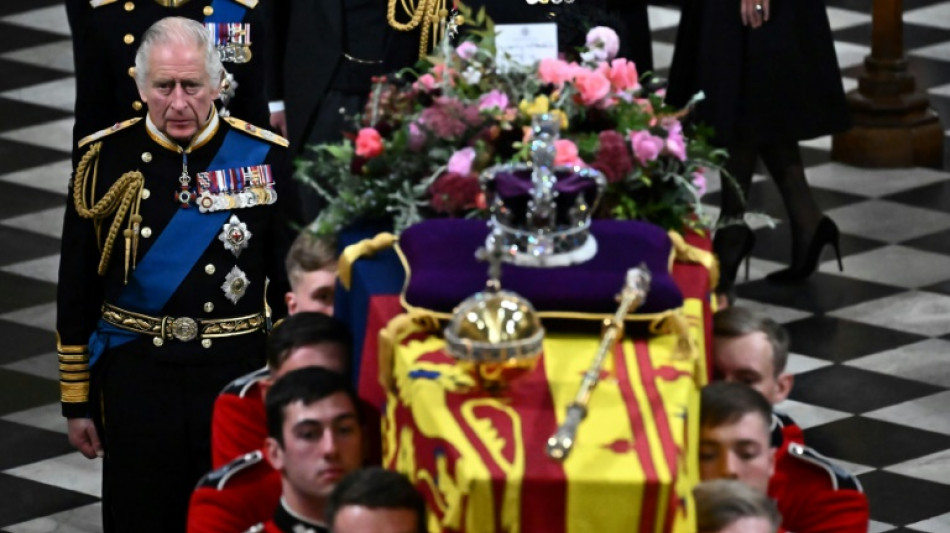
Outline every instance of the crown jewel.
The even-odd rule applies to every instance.
[[[575,166],[555,166],[556,142],[559,137],[559,118],[551,114],[534,115],[532,123],[531,163],[498,165],[485,170],[481,176],[481,183],[491,210],[490,231],[486,245],[487,249],[496,249],[494,239],[501,239],[501,248],[507,251],[505,260],[519,265],[544,267],[561,266],[583,262],[593,257],[597,250],[596,242],[589,230],[591,217],[606,183],[604,175],[593,169]]]

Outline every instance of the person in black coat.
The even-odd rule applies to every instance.
[[[706,94],[694,113],[697,120],[715,127],[715,143],[728,149],[730,157],[724,169],[733,179],[723,179],[722,210],[713,245],[721,264],[721,280],[718,292],[732,298],[737,267],[754,246],[754,235],[742,220],[756,160],[761,157],[778,188],[786,208],[792,235],[791,266],[767,276],[773,282],[797,282],[810,276],[816,269],[823,246],[831,244],[840,257],[837,225],[818,208],[805,177],[798,141],[848,129],[850,121],[824,0],[773,1],[769,0],[732,0],[723,3],[710,0],[687,0],[683,7],[670,75],[667,100],[674,105],[684,105],[699,90]]]
[[[266,323],[265,286],[275,315],[282,315],[283,295],[289,287],[282,264],[294,234],[282,197],[294,197],[282,138],[237,119],[220,117],[213,106],[223,69],[203,24],[176,16],[159,21],[145,33],[135,64],[141,99],[149,104],[148,117],[129,119],[85,138],[78,144],[81,157],[70,185],[64,220],[57,300],[57,337],[63,414],[68,420],[69,441],[88,458],[103,457],[103,522],[105,532],[184,531],[189,496],[197,480],[210,468],[210,417],[216,395],[228,382],[263,365]]]

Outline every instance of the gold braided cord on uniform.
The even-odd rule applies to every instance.
[[[73,201],[80,217],[92,219],[97,229],[97,235],[101,225],[108,217],[114,216],[103,245],[98,271],[99,275],[105,275],[119,229],[128,214],[127,228],[123,232],[126,241],[125,258],[125,271],[127,280],[129,267],[130,255],[138,245],[138,227],[142,221],[139,213],[141,198],[141,192],[144,186],[144,177],[140,171],[125,172],[91,208],[87,202],[87,197],[92,201],[98,172],[98,156],[101,150],[102,142],[92,144],[77,166],[73,191]],[[87,194],[86,186],[88,184],[90,169],[92,173],[92,192]]]
[[[433,48],[441,38],[440,32],[441,28],[440,23],[448,14],[446,7],[446,0],[388,0],[387,7],[387,20],[390,26],[399,31],[412,31],[421,25],[420,32],[419,59],[424,58],[427,54],[429,38],[431,33]],[[397,2],[402,9],[402,12],[410,16],[409,21],[404,23],[396,20]]]

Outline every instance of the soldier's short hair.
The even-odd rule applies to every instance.
[[[415,512],[417,519],[417,533],[426,533],[425,502],[421,495],[405,475],[379,467],[367,467],[350,473],[336,485],[327,502],[326,515],[328,523],[333,531],[336,516],[345,506],[358,506],[370,509],[405,509]]]
[[[362,421],[360,403],[348,377],[343,374],[318,366],[310,366],[294,370],[280,377],[268,391],[265,400],[268,435],[276,440],[283,447],[283,427],[285,420],[285,409],[288,405],[298,402],[309,405],[341,392],[348,396],[358,419]]]
[[[700,426],[713,428],[736,422],[747,414],[754,413],[761,417],[767,430],[771,427],[772,413],[772,406],[760,392],[743,383],[720,381],[716,381],[702,388],[700,400]]]
[[[772,349],[773,366],[775,378],[784,371],[787,364],[790,339],[786,329],[772,319],[754,312],[747,308],[739,306],[732,306],[715,313],[713,317],[713,337],[730,338],[735,338],[758,332],[764,333]]]
[[[205,69],[213,86],[218,86],[223,78],[224,72],[224,67],[207,30],[203,24],[194,20],[182,17],[166,17],[154,23],[144,34],[135,56],[135,81],[140,90],[145,87],[150,68],[149,59],[152,50],[156,45],[165,44],[193,44],[204,52],[205,60]]]
[[[353,344],[351,335],[347,326],[341,321],[322,313],[312,312],[299,312],[289,316],[277,324],[269,335],[266,346],[266,355],[268,368],[272,371],[278,370],[288,358],[293,351],[299,347],[323,343],[338,344],[344,349],[347,359],[343,361],[344,367],[348,368]]]
[[[286,270],[292,288],[296,288],[302,274],[319,270],[329,269],[337,264],[336,244],[333,238],[327,237],[320,237],[305,228],[297,235],[288,252],[286,259]]]
[[[696,509],[698,533],[717,533],[742,518],[764,518],[769,522],[773,533],[777,530],[781,522],[781,516],[774,501],[761,491],[741,481],[733,479],[717,479],[702,482],[695,487],[693,491]]]

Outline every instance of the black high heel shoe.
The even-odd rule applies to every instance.
[[[794,258],[791,267],[766,275],[767,280],[778,283],[789,283],[801,281],[811,276],[817,269],[821,253],[826,245],[830,245],[834,248],[840,272],[844,270],[840,250],[840,235],[837,225],[825,215],[820,221],[805,250],[804,254]]]
[[[744,225],[732,225],[721,228],[716,231],[713,242],[713,251],[719,260],[719,282],[715,290],[717,294],[724,295],[731,306],[735,299],[735,281],[740,263],[749,256],[755,244],[755,235],[749,227]],[[748,278],[748,268],[745,276]]]

